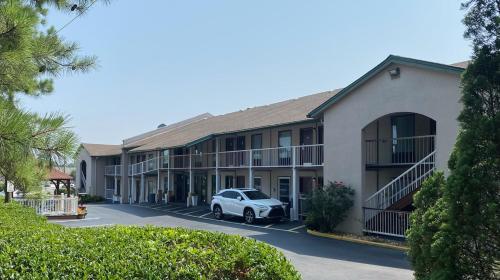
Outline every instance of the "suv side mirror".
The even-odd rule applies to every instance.
[[[239,201],[242,201],[243,200],[242,196],[237,196],[237,198],[235,198]]]

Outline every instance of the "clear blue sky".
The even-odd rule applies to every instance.
[[[471,51],[470,42],[462,38],[464,27],[461,22],[464,12],[460,10],[460,1],[415,0],[411,1],[296,1],[289,0],[225,1],[160,0],[141,1],[114,0],[110,5],[95,4],[87,15],[79,18],[61,32],[64,37],[80,44],[83,54],[98,55],[99,69],[87,74],[67,75],[55,79],[55,92],[50,97],[22,99],[25,107],[38,112],[57,111],[72,115],[71,123],[82,142],[118,144],[123,139],[154,128],[161,123],[171,123],[205,112],[220,114],[346,86],[391,54],[445,63],[451,63],[469,59]],[[52,13],[49,18],[51,24],[60,28],[71,16]]]

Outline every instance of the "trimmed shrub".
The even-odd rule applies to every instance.
[[[341,183],[333,182],[329,184],[323,187],[315,189],[310,197],[306,201],[306,206],[308,210],[305,223],[308,228],[322,232],[333,232],[338,225],[346,218],[347,212],[353,205],[354,190],[352,188],[348,187]]]
[[[101,202],[105,201],[105,198],[101,196],[85,195],[87,194],[80,196],[80,202],[83,203],[90,203]]]
[[[0,279],[300,279],[299,274],[280,252],[267,244],[247,238],[217,233],[178,228],[142,227],[131,227],[121,226],[94,228],[69,228],[47,223],[45,218],[36,216],[32,210],[13,203],[9,204],[0,203],[0,275]]]

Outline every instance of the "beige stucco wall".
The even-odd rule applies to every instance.
[[[437,168],[441,170],[447,170],[447,161],[455,141],[458,130],[457,117],[461,108],[460,102],[459,75],[397,64],[401,70],[400,78],[391,79],[386,68],[339,101],[324,112],[324,122],[325,162],[324,167],[325,181],[343,181],[356,190],[355,204],[351,211],[349,216],[339,229],[359,234],[362,229],[362,209],[364,193],[364,184],[363,179],[365,170],[364,165],[362,147],[362,129],[373,121],[385,115],[397,112],[410,112],[424,115],[436,120],[436,138]],[[387,68],[395,68],[394,64]]]

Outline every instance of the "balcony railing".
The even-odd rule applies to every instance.
[[[191,162],[192,168],[200,169],[209,168],[215,168],[216,166],[216,153],[201,153],[197,154],[192,154],[191,157]]]
[[[281,167],[318,167],[323,166],[324,157],[323,153],[324,147],[322,143],[315,145],[307,145],[284,147],[231,151],[226,151],[217,153],[204,153],[164,156],[160,157],[159,164],[160,169],[208,169],[217,167],[217,157],[219,161],[218,168],[226,169],[237,168],[258,168]],[[128,169],[128,174],[132,176],[154,171],[158,170],[158,157],[130,165]]]
[[[105,175],[108,176],[120,176],[121,174],[121,165],[111,165],[109,166],[105,166]]]
[[[406,137],[398,138],[378,139],[366,140],[365,145],[365,149],[366,165],[370,166],[391,165],[404,165],[415,164],[430,153],[435,149],[435,135],[427,135],[425,136]]]
[[[190,165],[190,155],[172,155],[174,156],[170,156],[170,169],[188,169]]]

